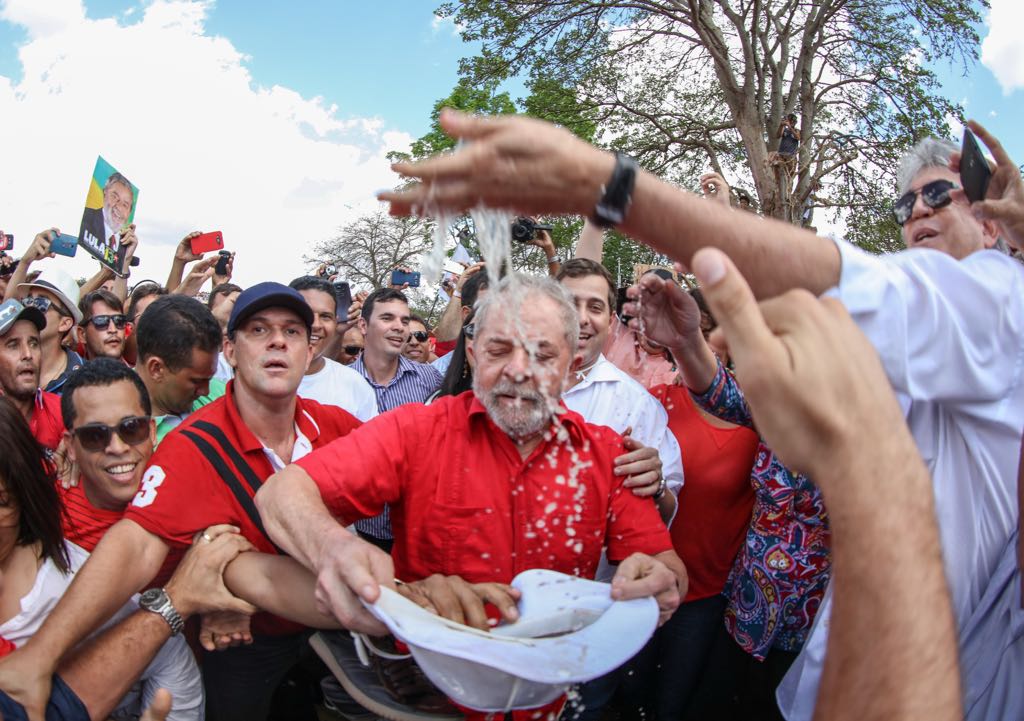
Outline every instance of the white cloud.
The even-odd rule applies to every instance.
[[[19,82],[0,76],[1,158],[0,191],[4,200],[3,228],[16,234],[17,249],[24,249],[35,231],[53,225],[77,234],[89,176],[99,153],[141,188],[137,214],[143,263],[133,277],[165,278],[173,245],[190,229],[223,230],[227,247],[239,251],[235,276],[242,285],[272,278],[286,282],[303,271],[302,255],[311,243],[330,236],[338,225],[377,205],[373,193],[397,182],[384,155],[388,150],[405,148],[413,138],[376,118],[348,118],[339,107],[319,97],[307,98],[289,87],[258,87],[246,67],[246,59],[227,38],[205,34],[208,1],[155,0],[130,17],[87,20],[81,3],[7,0],[0,9],[0,18],[25,26],[30,40],[18,50],[24,77]],[[92,272],[95,266],[81,250],[72,269],[79,276]]]
[[[1024,43],[1020,43],[1019,29],[1024,23],[1024,4],[1017,0],[991,0],[991,7],[987,20],[989,32],[982,42],[981,51],[981,62],[992,71],[1003,90],[1004,95],[1009,95],[1015,90],[1024,88]]]
[[[464,25],[460,24],[455,21],[453,16],[443,17],[436,14],[432,16],[431,29],[432,33],[437,34],[447,28],[453,37],[458,37],[464,29]]]

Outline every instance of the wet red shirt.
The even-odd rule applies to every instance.
[[[428,406],[409,405],[373,419],[349,435],[298,461],[317,484],[329,510],[347,522],[376,515],[389,503],[395,540],[392,554],[399,580],[418,580],[435,573],[461,576],[470,582],[510,582],[521,570],[543,568],[588,578],[594,577],[604,543],[610,560],[619,561],[636,551],[652,555],[672,549],[671,540],[652,500],[638,497],[622,487],[622,478],[613,475],[613,459],[623,453],[622,438],[609,428],[586,424],[580,415],[568,410],[557,419],[564,439],[545,439],[524,462],[510,438],[493,423],[471,391],[458,396],[441,398]]]

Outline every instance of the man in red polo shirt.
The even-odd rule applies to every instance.
[[[385,582],[373,558],[341,558],[336,546],[348,535],[341,524],[376,515],[385,504],[390,504],[396,541],[392,553],[397,579],[414,582],[435,574],[459,576],[470,583],[508,582],[521,571],[538,567],[593,578],[604,545],[611,562],[622,562],[612,584],[613,597],[655,596],[664,620],[674,611],[686,589],[686,573],[653,501],[633,495],[613,473],[615,458],[623,453],[623,439],[608,428],[590,425],[558,401],[570,367],[579,364],[575,354],[578,319],[564,288],[548,278],[518,276],[504,280],[479,306],[470,353],[475,362],[474,391],[380,416],[326,449],[309,455],[268,479],[255,498],[269,535],[284,549],[318,574],[317,598],[341,619],[354,593],[371,601],[377,594],[370,577]]]
[[[19,410],[26,419],[34,437],[42,446],[52,452],[58,448],[64,432],[60,409],[60,396],[39,389],[41,361],[40,331],[46,326],[46,316],[35,307],[26,306],[16,299],[10,299],[0,304],[0,394],[8,398]]]
[[[214,524],[231,523],[261,552],[278,552],[265,535],[251,500],[262,481],[276,470],[357,427],[359,422],[343,410],[296,397],[296,390],[310,360],[311,310],[299,293],[278,283],[261,283],[240,294],[228,325],[225,354],[236,373],[224,396],[196,412],[162,441],[142,479],[140,488],[123,519],[111,527],[47,621],[22,651],[18,669],[30,696],[39,696],[60,658],[80,639],[104,621],[136,591],[153,578],[170,551],[182,553],[197,533]],[[207,693],[207,718],[264,719],[276,686],[296,661],[307,636],[301,627],[263,614],[253,618],[252,644],[205,655],[203,664]],[[220,618],[218,645],[248,635],[248,622]],[[213,649],[210,637],[204,645]]]

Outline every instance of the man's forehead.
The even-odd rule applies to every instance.
[[[306,288],[298,291],[310,306],[315,309],[319,306],[327,307],[328,306],[334,306],[336,302],[335,296],[319,289],[313,288]]]
[[[408,304],[398,299],[394,299],[386,301],[374,303],[373,316],[377,316],[386,314],[390,314],[408,318],[410,312]]]
[[[94,385],[81,387],[75,390],[72,398],[76,413],[76,425],[80,425],[98,420],[114,424],[127,417],[145,415],[139,391],[133,382],[126,378],[122,378],[106,385]]]
[[[0,336],[0,342],[4,342],[9,339],[34,338],[39,338],[40,332],[34,323],[25,319],[20,319],[14,323],[12,327],[5,333]]]
[[[120,312],[114,307],[110,305],[103,299],[97,299],[92,302],[91,311],[92,315],[111,314],[115,314]]]
[[[243,322],[242,328],[248,327],[255,323],[274,324],[290,325],[295,324],[305,326],[304,322],[300,316],[294,311],[290,309],[282,307],[272,307],[259,310]]]
[[[960,184],[960,180],[957,174],[952,171],[947,167],[941,166],[928,166],[919,171],[914,177],[910,185],[910,190],[919,190],[925,185],[936,180],[948,180],[958,185]]]

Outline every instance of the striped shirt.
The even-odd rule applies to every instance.
[[[402,405],[413,403],[422,403],[439,388],[443,379],[444,375],[431,365],[408,360],[403,356],[398,356],[398,369],[391,381],[384,385],[380,385],[371,379],[365,367],[362,353],[350,367],[360,373],[375,393],[379,413],[384,413]],[[388,510],[385,506],[384,512],[377,516],[359,521],[355,525],[358,530],[379,539],[392,539],[392,533]]]

